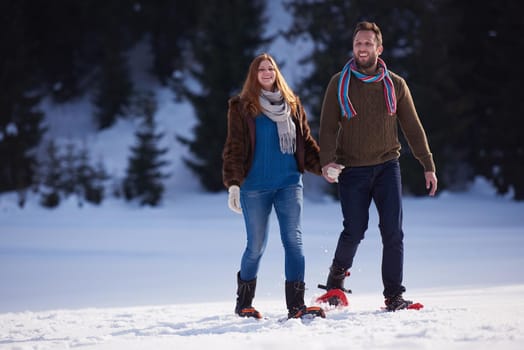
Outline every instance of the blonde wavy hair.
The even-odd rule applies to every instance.
[[[262,110],[259,100],[259,97],[261,93],[262,87],[258,80],[258,69],[261,62],[266,60],[269,61],[275,70],[276,79],[275,80],[274,87],[281,92],[284,99],[290,106],[292,115],[296,114],[298,107],[297,108],[298,102],[296,96],[285,80],[273,57],[266,53],[262,53],[254,58],[250,65],[240,96],[240,97],[248,102],[248,107],[253,114],[259,114]]]

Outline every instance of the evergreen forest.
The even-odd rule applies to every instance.
[[[327,82],[350,59],[353,27],[361,20],[375,21],[382,29],[384,44],[382,57],[390,69],[406,78],[427,134],[436,164],[440,190],[462,191],[477,176],[484,176],[502,195],[510,193],[515,201],[524,201],[524,142],[520,132],[524,132],[524,102],[519,73],[514,73],[513,57],[524,51],[524,22],[520,16],[521,3],[513,0],[480,3],[472,0],[228,0],[220,1],[142,0],[1,0],[0,5],[0,163],[0,193],[19,192],[19,205],[23,206],[26,192],[32,190],[41,194],[41,205],[55,208],[64,196],[75,194],[80,201],[97,204],[110,195],[153,207],[161,201],[165,178],[177,175],[164,172],[166,151],[158,141],[167,136],[155,129],[156,104],[151,95],[139,92],[132,78],[127,52],[145,39],[154,59],[150,73],[162,85],[171,88],[177,99],[188,101],[195,110],[196,125],[191,135],[169,135],[188,148],[191,156],[183,160],[207,192],[225,191],[222,182],[222,148],[226,135],[227,100],[241,89],[250,61],[273,41],[283,37],[290,44],[300,40],[310,41],[312,49],[304,54],[299,63],[308,67],[307,73],[293,88],[307,109],[315,137],[317,132],[321,105]],[[118,119],[138,115],[142,126],[136,133],[136,144],[129,149],[127,174],[124,179],[113,179],[101,163],[91,158],[88,145],[60,145],[44,141],[47,130],[44,123],[46,116],[41,104],[46,97],[57,103],[65,103],[86,95],[91,96],[93,123],[101,130],[111,128]],[[426,193],[420,166],[406,144],[401,158],[404,189],[407,194],[420,196]],[[267,36],[271,4],[280,1],[291,19],[287,28],[272,36]],[[189,78],[199,84],[198,90],[187,84]]]

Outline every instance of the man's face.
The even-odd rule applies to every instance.
[[[378,56],[382,53],[383,49],[382,45],[378,45],[375,33],[369,30],[360,30],[355,36],[353,43],[353,56],[358,66],[363,70],[374,68],[377,63]]]

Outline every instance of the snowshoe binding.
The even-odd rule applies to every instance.
[[[295,309],[290,310],[288,314],[288,319],[307,318],[311,318],[318,317],[325,318],[326,316],[324,311],[321,307],[317,306],[313,306],[307,307],[304,305],[303,307]]]
[[[344,288],[344,279],[350,275],[350,272],[343,268],[332,265],[330,268],[330,272],[328,276],[327,282],[325,285],[319,284],[318,288],[326,290],[327,292],[317,298],[316,301],[318,303],[327,303],[331,306],[335,306],[336,307],[341,306],[345,307],[350,305],[345,293],[349,294],[353,292],[349,289]]]
[[[247,307],[249,308],[244,308],[238,311],[237,314],[241,317],[247,317],[245,318],[251,317],[257,319],[262,319],[262,315],[259,311],[252,307]]]

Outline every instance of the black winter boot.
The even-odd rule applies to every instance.
[[[242,317],[252,317],[257,319],[261,319],[262,315],[252,306],[252,301],[255,295],[256,285],[256,278],[249,281],[245,281],[241,280],[240,275],[240,271],[237,274],[237,298],[236,302],[235,313]]]
[[[286,301],[287,306],[288,310],[288,319],[295,318],[301,318],[306,315],[309,315],[313,317],[318,316],[325,318],[325,314],[323,309],[317,306],[310,307],[306,307],[304,302],[305,286],[305,282],[292,282],[286,281],[285,285]]]
[[[413,301],[409,300],[405,300],[402,295],[403,294],[398,294],[398,295],[388,298],[385,299],[386,310],[389,311],[396,311],[398,310],[410,308],[410,307],[413,303]]]
[[[344,288],[344,281],[345,277],[349,276],[350,273],[345,268],[339,267],[333,264],[330,268],[330,272],[328,276],[326,284],[326,288],[328,291],[334,289],[339,289],[346,292],[351,293],[351,291]]]

